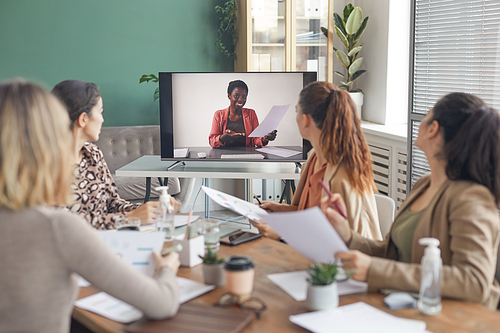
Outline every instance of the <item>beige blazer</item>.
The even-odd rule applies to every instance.
[[[354,234],[349,247],[374,256],[368,276],[369,290],[377,290],[383,288],[419,292],[421,277],[421,261],[425,247],[418,244],[418,240],[423,237],[433,237],[439,239],[443,264],[441,293],[443,297],[459,299],[483,304],[493,310],[497,307],[500,297],[500,284],[494,279],[497,257],[497,249],[499,245],[499,214],[493,197],[486,187],[469,181],[452,181],[448,180],[442,186],[422,215],[414,233],[412,245],[412,263],[404,263],[396,261],[398,257],[397,249],[388,235],[384,241],[373,241]],[[401,207],[399,212],[410,206],[419,195],[430,185],[430,175],[423,177],[417,182]]]
[[[323,179],[332,193],[341,193],[346,205],[348,220],[352,230],[369,239],[382,240],[377,210],[374,193],[371,189],[367,192],[361,195],[355,192],[352,187],[346,171],[345,166],[343,162],[335,166],[328,164]],[[308,154],[308,158],[301,171],[301,176],[291,204],[297,206],[299,205],[301,195],[307,180],[308,170],[315,153],[313,148]],[[322,196],[326,196],[326,193],[323,189]]]

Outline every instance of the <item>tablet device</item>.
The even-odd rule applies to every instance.
[[[261,234],[257,234],[244,231],[238,231],[221,238],[220,237],[220,242],[221,244],[233,246],[236,245],[256,239],[257,239],[263,236]]]

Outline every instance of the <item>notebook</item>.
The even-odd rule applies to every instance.
[[[151,321],[144,319],[126,326],[123,331],[130,333],[138,333],[142,332],[155,333],[162,333],[166,332],[173,333],[198,332],[209,333],[235,333],[239,332],[249,325],[255,317],[254,313],[235,308],[224,308],[210,307],[194,304],[185,304],[180,306],[178,313],[173,318],[161,321]]]

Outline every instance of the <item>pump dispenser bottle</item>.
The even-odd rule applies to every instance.
[[[165,241],[172,241],[174,237],[174,229],[175,231],[174,219],[175,215],[174,208],[171,204],[170,200],[170,196],[167,191],[168,191],[168,186],[162,186],[155,189],[158,191],[162,191],[160,198],[160,203],[157,209],[156,214],[156,225],[157,231],[163,232],[165,235]]]
[[[441,281],[442,265],[441,252],[438,247],[440,244],[439,240],[435,238],[419,238],[419,245],[427,245],[421,263],[421,281],[418,305],[418,309],[423,313],[427,315],[436,315],[440,313],[442,308],[441,299]]]

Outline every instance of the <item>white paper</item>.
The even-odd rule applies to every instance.
[[[90,284],[87,280],[80,276],[76,274],[78,280],[77,284],[78,282],[78,287],[86,287],[90,286]]]
[[[140,319],[143,317],[143,313],[134,307],[122,301],[115,298],[104,292],[99,292],[99,293],[80,299],[75,302],[75,306],[93,312],[110,319],[122,323],[129,323]]]
[[[135,269],[149,276],[153,276],[155,269],[155,263],[151,252],[161,253],[165,239],[164,237],[164,233],[158,232],[143,233],[135,231],[124,231],[109,230],[105,231],[97,231],[98,234],[103,240],[112,250],[120,258]]]
[[[252,220],[256,221],[261,220],[263,215],[269,215],[265,210],[256,205],[222,192],[203,186],[202,187],[203,191],[214,201],[218,204]]]
[[[348,333],[399,333],[403,332],[408,333],[418,333],[425,332],[425,322],[405,319],[396,317],[363,302],[351,304],[332,309],[313,312],[296,315],[289,317],[290,321],[315,333],[339,332]]]
[[[196,281],[180,277],[177,277],[177,281],[180,287],[180,303],[182,304],[190,300],[208,292],[212,290],[216,287],[212,285],[207,285]]]
[[[307,271],[298,271],[294,272],[291,272],[272,274],[267,275],[268,278],[297,301],[303,301],[306,299],[308,282],[307,281],[308,275]],[[355,281],[350,279],[337,283],[338,295],[345,295],[366,292],[368,287],[367,283]]]
[[[286,158],[289,157],[299,154],[303,153],[302,152],[288,149],[273,147],[275,146],[269,146],[267,147],[257,148],[256,150],[262,153],[270,154]]]
[[[187,157],[189,152],[189,148],[176,148],[178,149],[174,149],[174,158],[182,158]]]
[[[115,321],[123,323],[129,323],[140,319],[143,317],[143,313],[136,308],[120,300],[115,298],[104,292],[99,292],[99,293],[86,297],[76,301],[75,306],[98,314]],[[180,304],[184,303],[209,291],[216,287],[211,285],[206,285],[202,283],[180,277],[176,277],[177,281],[180,287]]]
[[[266,223],[270,225],[272,229],[292,247],[311,261],[326,263],[334,261],[334,255],[338,252],[347,252],[348,248],[321,211],[319,207],[314,207],[305,210],[292,212],[274,213],[265,215],[261,215],[261,219]]]
[[[284,116],[290,105],[281,105],[280,106],[274,105],[264,119],[257,128],[255,128],[253,132],[248,135],[248,137],[263,137],[275,130],[276,130],[279,124]]]

